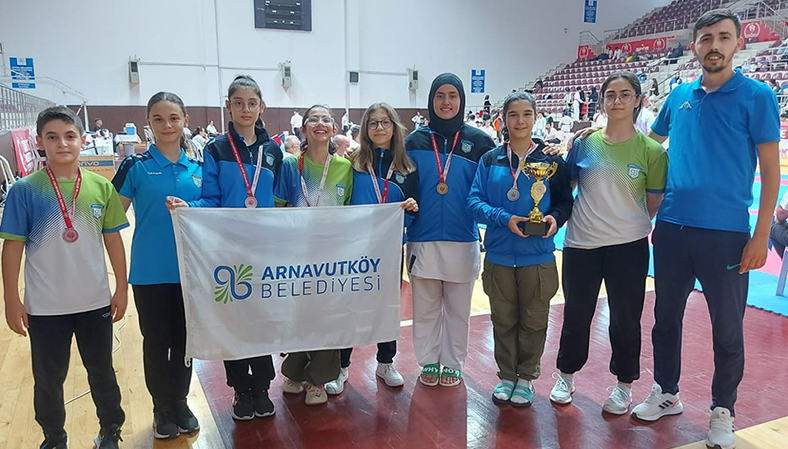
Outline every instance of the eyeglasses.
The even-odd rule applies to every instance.
[[[614,92],[609,92],[604,95],[604,99],[606,103],[611,104],[615,103],[616,99],[619,99],[622,104],[628,104],[632,102],[636,97],[633,93],[629,92],[624,92],[617,94]]]
[[[368,129],[371,130],[376,130],[379,126],[383,129],[388,129],[392,127],[393,122],[389,119],[383,119],[385,120],[375,121],[369,121],[368,124]]]
[[[309,126],[314,127],[320,124],[327,126],[333,126],[333,119],[328,116],[311,116],[305,121]]]
[[[257,101],[250,101],[249,103],[245,103],[240,100],[235,100],[231,102],[231,106],[233,110],[241,111],[247,108],[253,111],[260,107],[260,103]]]

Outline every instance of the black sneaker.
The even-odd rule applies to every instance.
[[[176,422],[176,415],[171,407],[162,407],[158,410],[154,410],[153,433],[155,439],[171,439],[179,436],[179,428]]]
[[[273,403],[269,398],[267,390],[253,390],[253,400],[254,404],[255,416],[260,417],[267,417],[275,415],[275,408]]]
[[[233,402],[233,411],[232,415],[235,420],[250,420],[254,418],[255,414],[255,410],[251,394],[251,391],[244,391],[240,392],[236,391]]]
[[[41,444],[39,449],[67,449],[67,441],[65,437],[61,439],[53,440],[47,439]]]
[[[199,424],[197,419],[189,408],[187,404],[186,400],[176,402],[175,407],[175,413],[178,430],[182,433],[193,433],[200,429]]]
[[[119,441],[123,441],[120,436],[121,432],[121,429],[117,427],[112,427],[108,429],[102,428],[99,433],[94,440],[95,448],[98,449],[119,449]]]

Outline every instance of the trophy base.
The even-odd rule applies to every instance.
[[[542,236],[546,235],[549,229],[549,223],[545,222],[520,222],[519,225],[521,230],[525,235]]]

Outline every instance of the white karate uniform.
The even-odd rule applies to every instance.
[[[411,282],[413,306],[413,339],[416,357],[421,366],[437,363],[453,369],[461,370],[467,357],[468,347],[472,292],[481,267],[479,242],[469,242],[432,241],[433,242],[408,242],[406,258]]]

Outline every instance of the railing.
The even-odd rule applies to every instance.
[[[788,8],[788,0],[779,0],[775,2],[765,2],[757,0],[742,0],[731,4],[731,10],[739,16],[742,21],[755,20],[760,20],[766,24],[775,34],[779,35],[781,39],[785,38],[788,33],[788,29],[785,17],[781,15],[780,11]]]
[[[27,127],[35,125],[37,116],[42,110],[55,105],[53,102],[28,94],[14,90],[4,85],[0,84],[0,130],[14,129]]]

